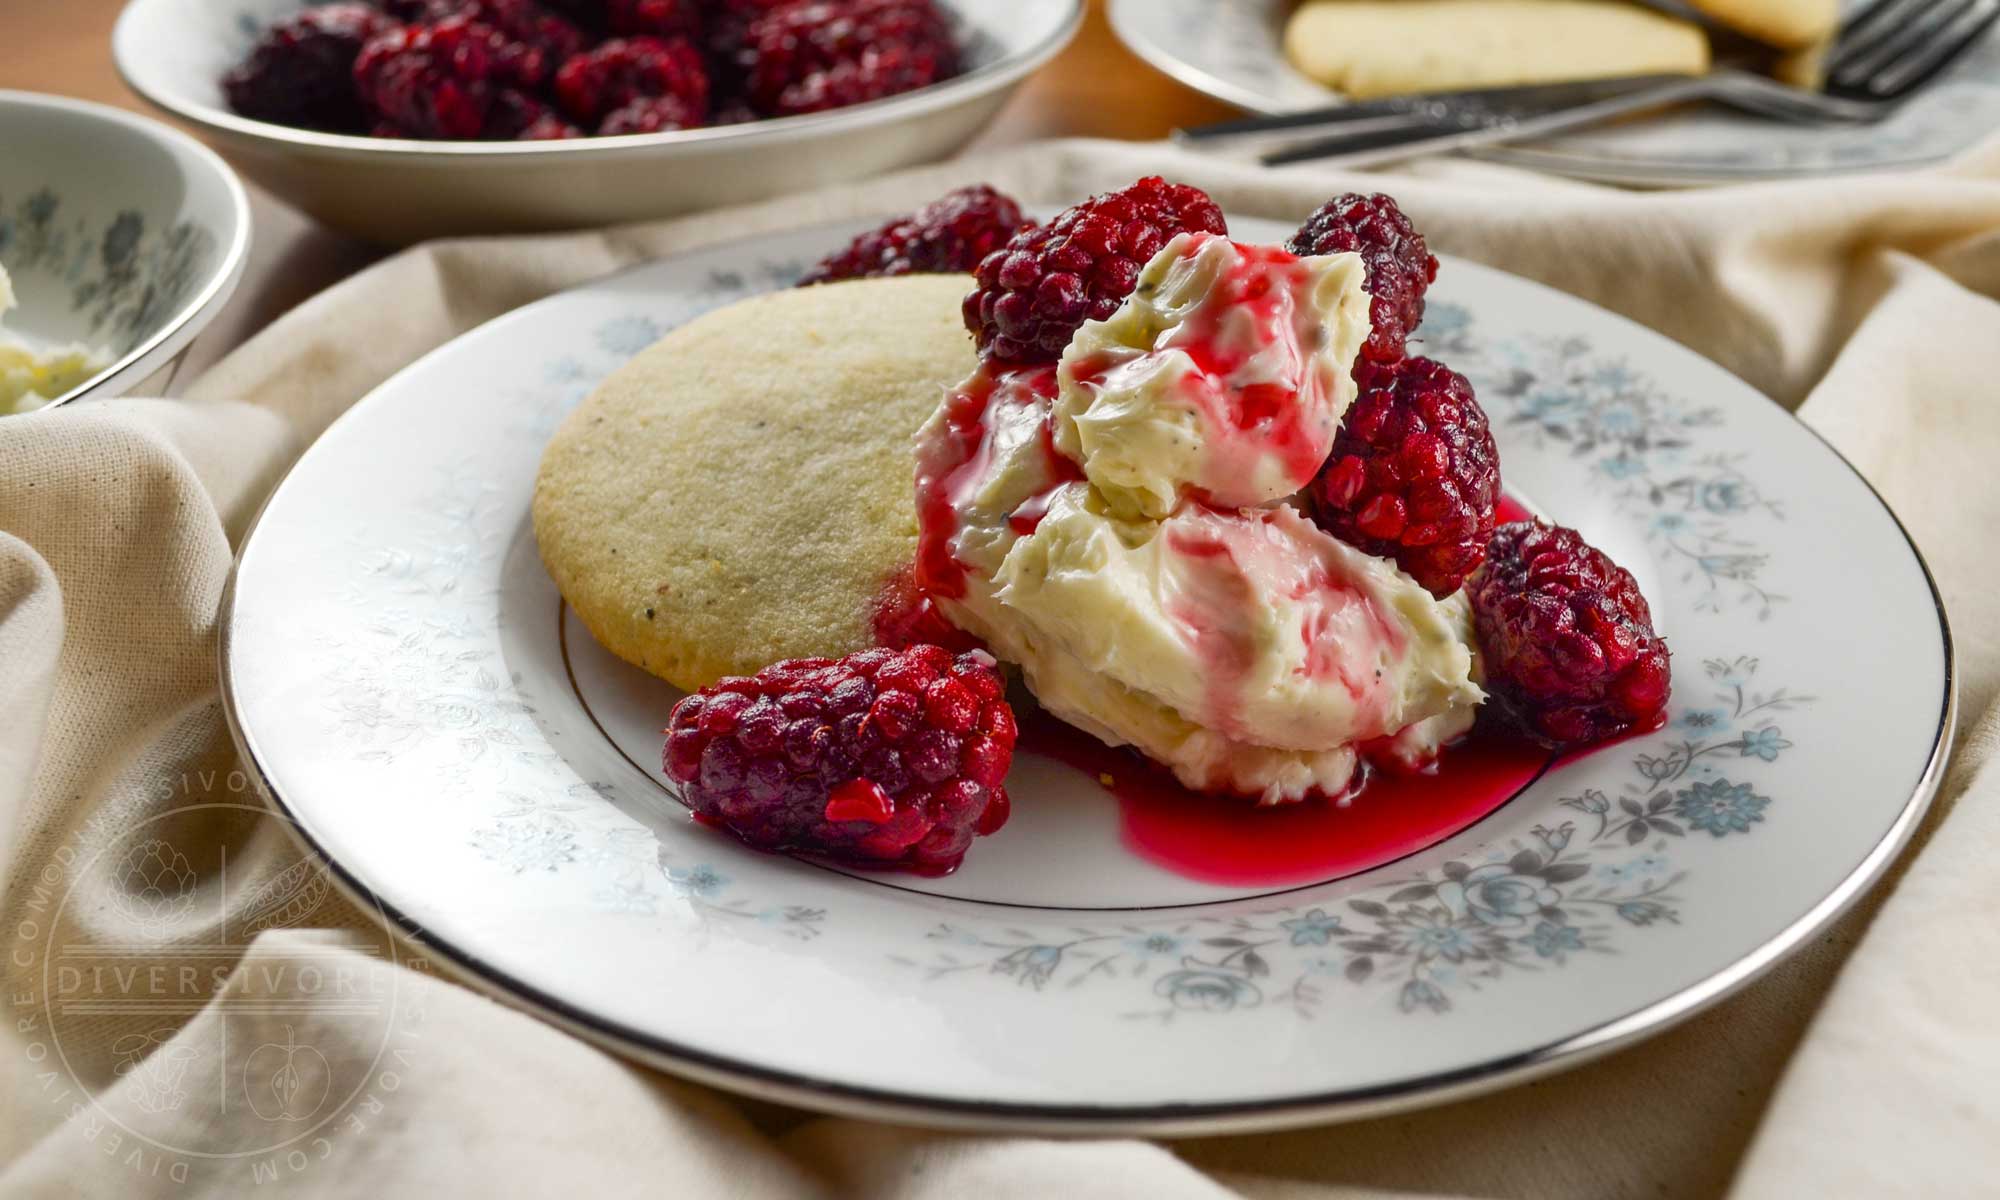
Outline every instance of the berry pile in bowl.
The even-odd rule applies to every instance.
[[[295,11],[266,28],[221,82],[230,109],[247,118],[305,129],[432,140],[539,140],[665,132],[824,112],[913,91],[959,75],[962,56],[949,20],[932,0],[344,0]]]
[[[198,126],[249,175],[325,222],[379,242],[403,243],[433,236],[569,228],[664,216],[870,176],[951,153],[997,111],[1013,87],[1065,45],[1081,21],[1082,0],[1025,0],[1004,10],[972,0],[242,0],[130,0],[113,33],[113,55],[126,81],[146,99]]]
[[[755,846],[874,868],[950,872],[981,836],[1005,836],[1008,769],[1018,744],[1087,767],[1103,781],[1156,777],[1234,826],[1299,806],[1418,805],[1410,779],[1456,779],[1463,755],[1514,754],[1533,765],[1660,727],[1670,698],[1670,656],[1635,577],[1575,530],[1542,520],[1504,492],[1497,443],[1470,381],[1420,350],[1416,335],[1439,263],[1392,197],[1346,193],[1328,200],[1279,245],[1236,241],[1220,208],[1201,190],[1155,177],[1086,200],[1039,224],[993,187],[967,187],[866,232],[807,271],[794,293],[745,301],[667,335],[574,411],[545,452],[534,508],[541,557],[582,622],[614,653],[691,692],[663,715],[662,773],[697,817]],[[673,391],[743,349],[729,329],[752,328],[772,347],[822,346],[804,383],[793,363],[757,385],[833,394],[840,421],[773,438],[769,419],[724,405],[697,412]],[[915,414],[899,382],[918,368],[938,379]],[[777,499],[740,487],[740,472],[782,482]],[[694,462],[651,478],[662,452]],[[670,509],[625,498],[693,494]],[[670,552],[652,535],[673,525]]]

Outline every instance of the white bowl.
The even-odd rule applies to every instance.
[[[1016,84],[1065,46],[1082,22],[1083,0],[947,0],[970,65],[961,77],[914,92],[837,111],[710,129],[554,142],[431,142],[326,134],[247,119],[228,111],[217,81],[246,54],[258,29],[302,6],[301,0],[129,0],[113,31],[113,57],[126,82],[149,101],[195,124],[249,176],[325,223],[377,241],[400,244],[435,236],[573,228],[666,216],[867,177],[950,154],[996,113]]]
[[[195,140],[153,121],[97,104],[0,89],[0,262],[10,275],[19,302],[0,325],[39,343],[85,343],[107,351],[111,364],[54,401],[117,396],[165,372],[227,301],[239,280],[247,258],[251,222],[245,191],[227,165]]]

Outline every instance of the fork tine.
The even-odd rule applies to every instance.
[[[1853,44],[1855,39],[1865,31],[1871,41],[1883,31],[1870,28],[1881,21],[1897,14],[1896,9],[1912,4],[1913,0],[1874,0],[1842,22],[1835,36],[1836,46],[1844,48]],[[1916,3],[1924,3],[1928,0],[1915,0]]]
[[[1979,40],[2000,16],[2000,0],[1974,0],[1936,39],[1916,52],[1894,63],[1867,82],[1869,90],[1886,98],[1896,98],[1920,87],[1942,71]]]
[[[1879,18],[1865,25],[1861,17],[1843,27],[1825,67],[1830,78],[1865,59],[1872,60],[1888,45],[1906,37],[1941,5],[1956,5],[1964,0],[1887,0],[1871,9],[1871,13],[1879,12]]]
[[[1853,54],[1845,56],[1829,69],[1829,77],[1839,86],[1859,86],[1871,77],[1929,43],[1980,0],[1936,0],[1889,35]]]

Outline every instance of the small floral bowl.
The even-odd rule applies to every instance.
[[[381,243],[404,244],[433,237],[581,228],[669,216],[863,179],[955,153],[998,112],[1016,86],[1070,42],[1083,19],[1083,0],[940,0],[964,51],[965,73],[929,87],[834,111],[692,130],[543,141],[429,141],[330,134],[253,120],[229,111],[220,86],[221,76],[248,53],[261,29],[317,0],[128,0],[111,36],[113,59],[126,82],[144,98],[197,127],[249,177],[326,224]]]
[[[0,317],[0,328],[38,344],[85,344],[104,351],[110,365],[54,399],[54,403],[121,395],[166,372],[226,302],[245,268],[250,234],[249,206],[242,186],[221,159],[191,139],[150,120],[103,106],[24,92],[0,92],[0,262],[10,275],[18,306]]]

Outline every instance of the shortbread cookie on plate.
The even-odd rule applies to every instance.
[[[1293,13],[1283,38],[1286,55],[1304,75],[1356,99],[1422,92],[1655,73],[1702,74],[1710,64],[1708,39],[1698,27],[1630,4],[1595,0],[1312,0]]]
[[[975,356],[958,312],[969,278],[939,275],[859,280],[776,293],[733,304],[676,330],[612,375],[564,422],[542,459],[531,510],[541,555],[562,594],[597,640],[620,657],[685,689],[793,656],[846,654],[870,644],[877,606],[913,557],[916,538],[910,440],[949,386],[970,372]]]
[[[1687,0],[1692,9],[1720,25],[1754,40],[1788,51],[1803,51],[1830,38],[1839,22],[1839,0]]]

